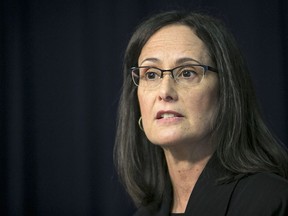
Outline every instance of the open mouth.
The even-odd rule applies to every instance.
[[[157,113],[156,119],[165,119],[178,117],[182,117],[184,116],[179,113],[172,111],[161,111]]]

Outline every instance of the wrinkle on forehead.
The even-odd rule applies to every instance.
[[[151,63],[164,64],[165,61],[169,61],[170,64],[176,65],[181,59],[190,58],[195,60],[195,62],[203,64],[210,64],[211,60],[207,49],[205,45],[201,39],[197,37],[193,30],[189,27],[184,25],[170,25],[162,28],[152,35],[142,49],[138,60],[138,64],[141,65],[145,62],[146,59],[150,61]]]

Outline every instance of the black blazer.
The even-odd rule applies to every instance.
[[[229,183],[220,184],[215,181],[225,174],[223,169],[217,159],[211,158],[199,178],[190,196],[184,215],[187,216],[288,216],[288,181],[272,173],[260,173],[242,176],[240,178]],[[144,207],[140,207],[134,216],[169,216],[172,200],[171,185],[169,185],[165,191],[165,194],[162,202],[160,206],[156,206],[152,203],[151,205]]]

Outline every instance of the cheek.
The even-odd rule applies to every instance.
[[[204,119],[209,119],[213,116],[217,106],[218,98],[217,92],[213,91],[211,90],[213,89],[207,89],[207,91],[203,92],[204,91],[196,93],[198,94],[192,93],[189,94],[190,101],[186,100],[187,108],[188,108],[191,115],[199,119],[199,120]],[[187,99],[187,94],[186,97]]]
[[[207,108],[211,108],[213,109],[217,106],[219,95],[218,96],[219,88],[218,78],[214,77],[217,75],[213,74],[209,74],[211,75],[207,77],[207,84],[204,89],[202,97],[203,97],[203,101],[204,101],[207,107]],[[212,76],[213,75],[215,76]]]
[[[148,93],[150,92],[146,92],[144,91],[138,90],[137,95],[138,93],[138,99],[141,113],[142,117],[142,118],[149,114],[152,108],[152,96]]]
[[[150,93],[152,92],[138,91],[138,98],[140,109],[140,114],[142,118],[142,124],[145,131],[145,133],[149,133],[149,132],[151,129],[151,123],[153,120],[153,115],[151,115],[154,102],[154,98],[153,94]]]

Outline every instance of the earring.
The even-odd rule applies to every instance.
[[[144,131],[142,124],[142,117],[141,115],[138,121],[138,124],[141,130]]]

